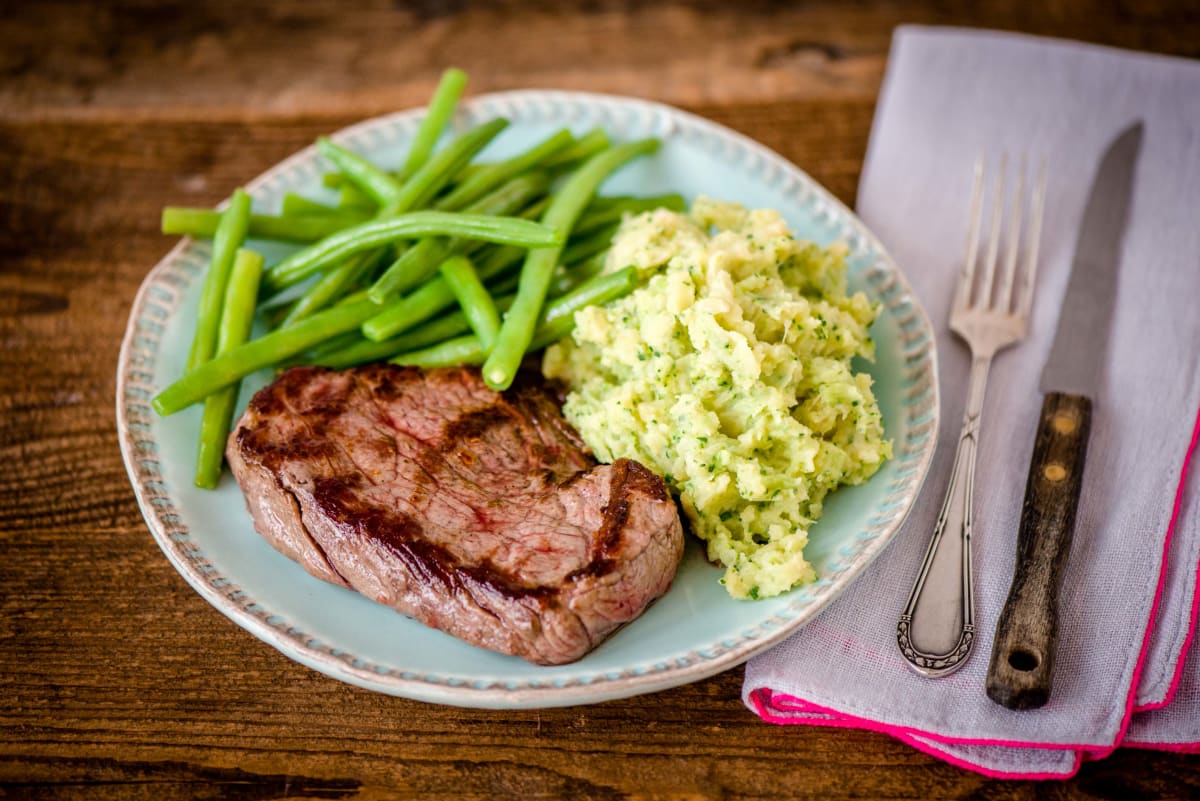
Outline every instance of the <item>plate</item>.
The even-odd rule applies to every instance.
[[[349,591],[314,578],[255,533],[237,484],[227,473],[216,491],[197,490],[192,482],[200,406],[160,419],[149,407],[150,398],[182,373],[195,318],[209,244],[184,238],[147,276],[134,303],[120,355],[116,399],[120,441],[127,470],[150,531],[172,564],[198,593],[234,622],[295,660],[332,677],[368,689],[424,701],[473,707],[532,708],[592,703],[670,688],[730,669],[794,632],[834,599],[883,550],[906,516],[929,468],[936,437],[938,409],[934,342],[930,323],[903,275],[876,239],[850,211],[797,167],[746,137],[678,109],[635,99],[565,92],[521,91],[482,96],[463,105],[454,123],[461,129],[501,115],[513,123],[481,157],[511,156],[564,125],[578,133],[602,125],[616,141],[654,135],[664,142],[659,154],[630,164],[604,184],[607,194],[681,192],[688,200],[703,193],[749,206],[778,208],[799,236],[825,244],[841,239],[849,246],[849,283],[883,304],[873,330],[878,354],[870,370],[895,455],[866,485],[839,490],[827,500],[825,517],[811,530],[807,554],[820,579],[776,598],[753,602],[733,600],[718,583],[722,571],[706,562],[699,544],[691,541],[670,592],[580,662],[545,668],[475,648]],[[333,136],[337,141],[387,166],[401,163],[423,111],[415,110],[364,121]],[[272,168],[247,186],[257,208],[276,211],[287,190],[322,198],[321,163],[312,146]],[[240,404],[271,379],[266,371],[245,381]],[[270,258],[284,253],[282,246],[254,243]]]

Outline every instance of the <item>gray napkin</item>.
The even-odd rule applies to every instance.
[[[1083,757],[1104,755],[1120,744],[1136,709],[1163,705],[1188,678],[1181,659],[1193,627],[1197,564],[1200,560],[1200,478],[1185,476],[1200,400],[1200,63],[1008,34],[905,27],[896,33],[859,192],[859,212],[906,272],[933,321],[938,339],[943,407],[938,451],[924,491],[895,542],[851,589],[801,632],[748,664],[743,697],[751,708],[772,722],[854,725],[883,730],[957,764],[1005,776],[1063,776],[1074,772]],[[993,632],[1012,575],[1019,514],[1040,403],[1038,378],[1053,336],[1088,187],[1105,144],[1137,118],[1146,126],[1110,337],[1109,363],[1095,411],[1076,534],[1061,598],[1061,629],[1053,697],[1043,709],[1015,713],[991,702],[982,691]],[[974,545],[977,637],[975,654],[959,673],[934,681],[910,672],[895,650],[895,626],[924,552],[946,486],[964,402],[969,354],[946,325],[965,234],[972,164],[981,152],[1049,161],[1041,266],[1029,338],[995,360],[983,416],[978,464]],[[1176,741],[1200,741],[1200,715],[1192,714]]]

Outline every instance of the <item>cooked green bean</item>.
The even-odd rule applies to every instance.
[[[375,302],[382,304],[392,297],[406,291],[428,279],[441,261],[450,255],[448,239],[443,237],[429,237],[420,240],[406,249],[389,265],[369,288],[368,293]]]
[[[225,353],[247,342],[252,329],[259,283],[263,267],[263,257],[254,251],[239,249],[236,255],[224,297],[217,342],[217,355]],[[205,398],[197,452],[195,483],[198,487],[212,489],[217,485],[223,461],[224,449],[229,432],[239,391],[239,381],[221,389]]]
[[[411,176],[428,161],[438,139],[452,117],[467,82],[467,74],[461,70],[452,68],[444,71],[433,95],[426,115],[418,127],[403,170],[404,174]]]
[[[560,236],[549,226],[518,218],[431,211],[420,211],[368,222],[342,230],[278,262],[269,269],[267,275],[273,290],[292,286],[312,274],[345,259],[354,254],[403,239],[433,236],[456,236],[535,248],[549,248],[560,243]]]
[[[293,192],[285,192],[281,204],[281,216],[336,214],[343,213],[335,207],[324,204]]]
[[[343,296],[349,288],[353,287],[366,275],[380,263],[381,257],[388,254],[384,251],[363,252],[350,257],[346,262],[328,270],[295,301],[282,321],[280,325],[287,326],[328,306]]]
[[[313,364],[316,357],[334,353],[358,344],[364,341],[360,331],[353,330],[332,337],[311,348],[305,353],[298,356],[283,364]]]
[[[487,353],[478,337],[471,333],[455,338],[428,347],[398,355],[389,360],[394,364],[420,367],[426,369],[464,365],[477,365],[483,362]]]
[[[371,215],[379,209],[371,198],[348,181],[343,183],[339,190],[339,196],[338,209],[343,211]]]
[[[512,272],[497,277],[488,284],[488,292],[494,295],[501,293],[511,293],[516,290],[519,280],[519,274]]]
[[[232,349],[195,368],[167,387],[152,399],[152,404],[157,413],[164,416],[173,414],[203,399],[214,392],[260,369],[271,366],[302,352],[333,336],[355,329],[379,309],[376,305],[364,296],[317,313],[286,328],[281,328]]]
[[[539,313],[563,247],[559,246],[530,251],[523,266],[517,300],[506,316],[494,346],[484,366],[483,374],[485,382],[495,390],[507,389],[534,335]],[[654,152],[660,143],[655,139],[646,139],[616,146],[592,157],[573,173],[554,198],[541,220],[566,239],[573,225],[600,185],[612,172],[633,158]]]
[[[396,202],[400,196],[402,185],[388,173],[360,155],[339,145],[326,137],[320,137],[317,141],[318,152],[325,158],[334,163],[346,178],[378,206],[386,207]]]
[[[220,220],[214,233],[211,261],[203,285],[195,331],[187,362],[187,370],[192,369],[212,358],[216,349],[221,316],[221,307],[237,250],[241,247],[246,237],[250,217],[251,197],[241,188],[235,190],[225,211],[221,213]]]
[[[618,223],[609,225],[580,237],[573,237],[563,250],[559,259],[560,264],[570,265],[578,263],[609,249],[613,238],[619,227]]]
[[[501,131],[509,124],[505,119],[495,119],[479,125],[466,132],[433,155],[405,181],[400,196],[392,203],[382,209],[379,213],[384,216],[401,213],[426,206],[457,173],[466,164]]]
[[[626,214],[636,214],[659,208],[664,208],[679,212],[685,210],[686,202],[680,194],[666,194],[648,197],[624,197],[604,200],[616,202],[592,203],[580,217],[573,229],[572,234],[580,234],[592,231],[613,223],[620,223]]]
[[[410,290],[433,275],[441,261],[453,254],[464,251],[469,241],[441,238],[425,238],[407,250],[383,272],[370,289],[370,296],[378,303],[383,303],[392,295]],[[549,187],[550,176],[543,172],[528,172],[509,181],[489,194],[477,200],[464,210],[469,213],[504,216],[516,213]]]
[[[338,369],[384,360],[401,353],[423,348],[469,331],[465,316],[457,312],[433,321],[392,339],[376,342],[360,337],[350,345],[323,353],[319,353],[310,359],[306,363]]]
[[[251,214],[248,222],[247,237],[268,240],[298,243],[311,243],[344,229],[361,223],[369,218],[369,214],[357,213],[342,209],[333,214],[282,216]],[[206,209],[167,207],[163,209],[161,226],[163,234],[208,238],[214,236],[221,217],[221,212]]]
[[[399,354],[427,347],[471,331],[466,317],[461,310],[457,310],[408,331],[396,337],[380,342],[371,341],[359,336],[356,341],[334,348],[320,350],[308,363],[340,369],[360,364],[385,360]],[[515,296],[510,294],[495,299],[496,308],[502,312],[510,306]]]
[[[635,268],[626,268],[617,272],[596,277],[570,293],[547,305],[533,336],[531,349],[540,349],[559,340],[574,328],[574,312],[587,306],[606,303],[626,294],[636,287],[638,280]],[[487,350],[476,335],[464,335],[429,347],[400,354],[390,359],[392,363],[427,368],[453,366],[462,364],[477,365],[484,362]]]
[[[364,322],[362,329],[364,336],[373,341],[380,341],[390,338],[427,320],[452,305],[456,298],[442,276],[437,276],[416,289],[410,294],[384,307],[379,314]],[[481,280],[487,281],[520,261],[525,251],[521,248],[496,248],[477,267],[477,272]]]
[[[594,275],[603,271],[607,263],[608,253],[607,250],[581,262],[572,265],[568,265],[569,269],[576,272],[582,272]]]
[[[542,162],[574,141],[568,130],[562,129],[523,153],[504,161],[488,165],[460,183],[433,205],[437,209],[454,211],[464,208],[496,188],[536,167]]]
[[[491,296],[483,284],[470,260],[461,255],[449,258],[442,262],[438,268],[440,273],[458,302],[472,330],[480,340],[486,350],[490,350],[500,326],[499,313]]]
[[[426,320],[453,304],[454,297],[440,277],[435,277],[422,286],[417,287],[409,297],[403,298],[386,305],[378,315],[363,325],[364,336],[377,341],[392,337]],[[486,282],[517,264],[526,254],[526,249],[514,246],[503,246],[490,248],[476,265],[479,275]],[[524,212],[520,216],[538,216],[550,202],[547,198],[536,203]],[[473,255],[471,245],[487,243],[470,242],[461,252],[469,256]],[[602,257],[588,273],[595,274],[604,266]]]
[[[612,273],[597,275],[588,279],[569,292],[547,304],[529,350],[539,350],[559,340],[574,328],[574,316],[576,312],[588,306],[605,304],[623,296],[634,290],[639,282],[636,268],[627,267]]]
[[[607,134],[602,128],[594,128],[575,140],[570,146],[558,152],[546,160],[545,165],[548,169],[569,166],[587,159],[608,148],[611,143]]]
[[[431,318],[454,303],[454,296],[443,277],[438,276],[419,287],[412,293],[386,306],[376,315],[365,321],[362,326],[362,332],[365,337],[376,342],[386,340]]]
[[[600,274],[605,266],[605,254],[596,254],[598,255],[575,265],[560,265],[556,270],[547,293],[547,299],[557,298],[574,289],[584,282]]]

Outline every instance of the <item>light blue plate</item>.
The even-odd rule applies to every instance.
[[[754,602],[733,601],[718,583],[721,571],[705,562],[700,548],[692,542],[670,591],[639,618],[575,664],[545,668],[473,647],[408,619],[353,592],[321,582],[277,552],[254,531],[238,487],[227,474],[216,492],[195,489],[192,484],[199,406],[162,420],[151,411],[148,399],[181,374],[190,341],[209,244],[185,239],[149,273],[135,301],[120,355],[117,395],[119,433],[126,466],[149,528],[173,565],[206,600],[241,626],[295,660],[335,678],[373,690],[426,701],[474,707],[529,708],[591,703],[679,686],[733,667],[795,631],[840,593],[883,550],[907,514],[927,472],[935,443],[938,409],[935,356],[930,324],[903,275],[857,218],[811,178],[769,150],[725,128],[672,108],[633,99],[572,93],[527,91],[484,96],[466,104],[455,124],[463,128],[500,115],[513,123],[482,156],[489,159],[518,152],[563,125],[578,133],[602,125],[616,141],[653,135],[664,141],[660,153],[627,166],[603,187],[605,194],[681,192],[689,200],[700,194],[781,211],[799,236],[825,243],[843,239],[850,247],[851,285],[885,304],[873,331],[878,347],[877,362],[869,367],[896,456],[869,483],[833,494],[824,517],[813,529],[807,553],[821,578],[778,598]],[[370,120],[340,132],[333,138],[387,166],[401,163],[422,113],[416,110]],[[322,164],[311,146],[249,184],[257,209],[276,210],[286,190],[320,198]],[[245,382],[242,403],[271,377],[265,372]]]

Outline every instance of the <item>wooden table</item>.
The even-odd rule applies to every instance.
[[[519,87],[555,87],[640,95],[674,103],[743,131],[793,160],[847,201],[852,203],[892,29],[903,21],[996,27],[1200,57],[1200,17],[1185,4],[1057,2],[1042,10],[1020,2],[882,4],[819,2],[796,5],[743,0],[737,3],[373,3],[351,12],[337,3],[132,3],[109,7],[61,2],[6,6],[0,21],[0,448],[0,797],[69,798],[773,798],[1183,798],[1200,794],[1200,764],[1186,756],[1122,750],[1063,784],[1037,785],[990,780],[939,762],[884,736],[853,730],[772,727],[759,721],[740,704],[741,669],[660,694],[586,707],[522,712],[471,711],[391,698],[340,684],[286,659],[214,611],[172,570],[145,528],[118,452],[113,406],[116,357],[131,301],[146,272],[173,243],[157,233],[159,208],[166,204],[207,205],[322,133],[367,116],[423,103],[443,66],[456,63],[471,72],[473,92]]]

